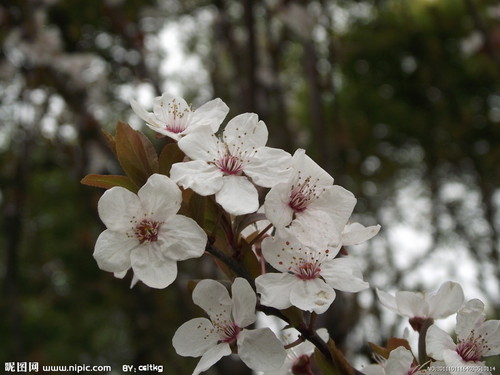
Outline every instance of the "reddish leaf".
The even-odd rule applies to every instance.
[[[117,125],[116,137],[115,135],[117,156],[121,166],[127,175],[136,185],[141,186],[145,184],[149,176],[159,171],[159,166],[157,153],[149,139],[142,133],[133,129],[127,124],[120,121]]]
[[[331,338],[328,342],[328,346],[332,357],[333,365],[331,368],[334,372],[330,372],[333,374],[346,375],[355,375],[355,372],[353,368],[347,360],[341,350],[337,348],[335,343]]]
[[[401,346],[411,351],[411,348],[407,340],[405,339],[393,337],[389,339],[387,343],[387,348],[390,352],[391,351]]]
[[[138,187],[126,176],[114,175],[103,175],[91,174],[84,177],[81,181],[82,184],[90,186],[108,189],[115,186],[120,186],[125,188],[135,193],[138,191]]]
[[[115,156],[117,155],[116,150],[116,144],[115,137],[109,133],[104,130],[101,130],[109,147]]]
[[[159,173],[169,176],[171,167],[175,163],[182,162],[185,156],[176,143],[170,143],[165,145],[160,153],[159,160]]]

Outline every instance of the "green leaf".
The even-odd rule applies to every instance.
[[[117,156],[121,166],[127,175],[138,186],[144,185],[149,177],[154,173],[158,173],[159,169],[158,155],[149,139],[142,133],[133,129],[127,124],[123,122],[118,122],[115,136]]]
[[[160,153],[159,160],[159,173],[169,176],[170,170],[173,164],[183,161],[185,155],[180,149],[176,143],[170,143],[165,145]]]
[[[125,188],[137,194],[138,188],[129,178],[125,176],[115,175],[103,175],[91,174],[84,177],[80,182],[85,185],[102,188],[108,189],[115,186],[120,186]]]

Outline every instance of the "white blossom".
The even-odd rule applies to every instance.
[[[463,288],[457,283],[449,281],[442,284],[438,290],[432,293],[424,292],[399,291],[393,296],[383,291],[377,289],[378,298],[383,305],[398,314],[404,316],[411,318],[436,319],[443,319],[457,312],[462,305],[464,300]]]
[[[116,277],[122,278],[131,267],[134,272],[134,282],[140,280],[150,287],[163,288],[171,284],[177,276],[177,261],[200,257],[204,252],[207,240],[205,232],[190,218],[177,214],[182,200],[180,189],[173,181],[164,175],[153,174],[139,191],[137,195],[122,187],[114,187],[106,191],[100,199],[98,205],[98,211],[101,219],[108,228],[98,237],[95,247],[94,256],[100,268],[105,271],[114,272]]]
[[[270,371],[266,371],[261,375],[290,375],[294,374],[293,370],[295,366],[308,366],[310,359],[316,348],[316,346],[307,340],[286,350],[286,357],[284,363],[278,370]],[[298,332],[294,329],[286,329],[283,335],[283,341],[287,344],[293,343],[298,337]],[[327,342],[329,338],[328,331],[324,328],[319,328],[316,332],[321,339],[325,342]]]
[[[135,113],[144,120],[151,129],[161,134],[169,137],[177,141],[195,129],[201,126],[207,126],[215,133],[230,110],[222,100],[218,98],[208,102],[195,110],[190,107],[183,98],[164,93],[161,97],[156,97],[153,101],[153,112],[148,112],[138,103],[134,99],[130,99],[130,103]]]
[[[193,302],[206,311],[210,319],[202,318],[192,319],[179,327],[172,340],[174,348],[180,356],[202,357],[192,374],[196,375],[205,371],[222,358],[236,351],[243,362],[250,368],[256,371],[265,371],[277,369],[282,365],[286,355],[284,348],[280,341],[269,328],[264,328],[251,330],[244,328],[256,322],[255,308],[256,304],[256,296],[248,282],[242,278],[236,278],[231,286],[232,298],[225,287],[220,283],[214,280],[203,280],[198,283],[193,292]]]
[[[339,248],[335,249],[316,250],[303,245],[291,236],[286,238],[278,237],[264,239],[262,243],[262,251],[266,261],[282,273],[267,273],[259,276],[256,280],[257,291],[261,296],[261,304],[270,306],[280,309],[284,309],[293,305],[301,309],[318,313],[324,313],[336,297],[335,289],[347,292],[358,292],[367,288],[369,283],[363,281],[361,271],[355,262],[350,257],[336,258]]]
[[[227,125],[220,140],[211,129],[206,127],[199,128],[181,139],[178,144],[181,150],[192,160],[187,162],[173,164],[170,174],[171,178],[184,188],[190,188],[197,193],[203,196],[215,194],[216,201],[229,213],[235,215],[241,215],[255,212],[259,208],[258,193],[256,185],[269,188],[287,179],[290,174],[291,156],[283,150],[265,147],[268,137],[267,127],[256,114],[247,113],[234,117]]]
[[[465,374],[459,369],[469,368],[468,373],[487,375],[491,375],[491,372],[486,369],[482,360],[485,357],[496,355],[500,354],[500,320],[491,320],[485,321],[484,305],[479,299],[474,299],[467,302],[457,313],[457,323],[456,327],[457,343],[454,342],[450,335],[435,325],[433,325],[428,329],[426,337],[426,344],[427,354],[434,359],[444,361],[449,368],[452,375]]]
[[[352,193],[337,185],[333,185],[334,180],[331,176],[306,155],[304,150],[298,149],[293,156],[293,173],[287,182],[281,183],[272,188],[266,197],[264,205],[267,218],[276,228],[279,235],[285,236],[291,234],[295,235],[300,242],[307,246],[322,249],[328,246],[338,246],[341,240],[341,234],[351,214],[356,203],[356,199]]]

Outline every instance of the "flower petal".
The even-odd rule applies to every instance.
[[[349,258],[338,258],[324,262],[321,267],[321,275],[329,285],[335,289],[346,292],[356,293],[369,287],[369,284],[363,280],[361,271],[356,262]]]
[[[116,231],[128,231],[131,227],[130,221],[133,216],[139,217],[142,211],[140,201],[137,195],[122,187],[112,187],[104,192],[98,203],[98,212],[101,219],[108,229]]]
[[[166,176],[158,174],[153,174],[148,179],[145,185],[138,191],[138,195],[145,213],[149,214],[154,213],[153,218],[162,221],[176,214],[180,208],[182,200],[182,195],[180,190],[176,183]]]
[[[180,97],[174,96],[168,93],[163,93],[160,97],[156,97],[153,101],[153,112],[157,119],[163,122],[168,126],[170,121],[173,119],[172,106],[174,105],[177,107],[176,112],[180,114],[186,111],[189,113],[191,112],[190,108],[187,103],[184,99]]]
[[[287,273],[267,273],[257,277],[255,281],[256,285],[257,291],[261,296],[259,301],[264,305],[274,307],[281,310],[292,306],[290,299],[290,292],[294,284],[299,281],[295,276]]]
[[[325,188],[325,189],[317,199],[312,201],[306,211],[314,211],[317,216],[320,212],[325,213],[327,217],[329,217],[330,232],[334,232],[340,241],[340,236],[356,204],[356,199],[351,192],[338,185]],[[334,246],[339,243],[335,242],[333,243],[329,243],[329,245]]]
[[[224,130],[223,135],[223,140],[228,146],[231,152],[236,151],[236,147],[244,150],[250,150],[262,147],[266,145],[268,137],[268,131],[266,126],[263,121],[259,121],[256,113],[243,113],[230,120]]]
[[[443,354],[443,358],[447,368],[448,368],[451,375],[492,375],[492,373],[486,369],[485,362],[479,361],[466,361],[455,351],[446,350]]]
[[[415,356],[407,349],[401,346],[391,351],[386,365],[386,375],[395,375],[408,374]]]
[[[160,123],[156,118],[156,117],[153,113],[149,112],[146,111],[138,102],[131,98],[130,100],[130,104],[134,112],[142,119],[149,124],[150,124],[150,127],[154,130],[158,130],[163,128],[164,124]]]
[[[481,325],[475,332],[476,337],[480,336],[484,339],[485,343],[484,348],[482,353],[483,357],[491,356],[500,354],[500,320],[488,320]]]
[[[241,215],[255,212],[259,208],[258,195],[257,189],[255,187],[245,176],[233,176],[223,176],[223,187],[217,192],[215,194],[216,201],[229,213],[233,215]]]
[[[251,178],[254,183],[260,186],[269,188],[274,186],[279,183],[287,181],[290,177],[292,172],[291,165],[292,160],[291,155],[283,150],[267,147],[263,147],[256,150],[249,163],[244,166],[244,173]]]
[[[177,275],[177,265],[175,261],[165,258],[154,246],[144,245],[133,250],[131,254],[131,258],[132,268],[137,278],[150,287],[155,288],[164,288],[171,284],[175,279]]]
[[[194,289],[192,296],[193,302],[207,312],[212,321],[232,321],[231,317],[232,301],[226,288],[220,283],[214,280],[206,279],[199,282]]]
[[[429,326],[426,336],[426,350],[428,355],[432,358],[436,360],[443,360],[443,351],[448,350],[455,351],[456,346],[449,334],[444,331],[435,325]]]
[[[242,278],[236,278],[232,285],[232,297],[233,305],[232,309],[233,321],[241,328],[246,327],[256,321],[256,315],[255,310],[257,299],[256,295],[248,281]]]
[[[110,272],[125,272],[130,268],[131,264],[130,256],[131,250],[139,245],[138,241],[134,238],[128,237],[125,233],[108,230],[104,230],[99,236],[96,242],[93,255],[100,269]]]
[[[193,258],[197,258],[203,255],[207,241],[207,236],[206,234],[193,219],[180,215],[175,215],[163,224],[160,233],[164,245],[161,250],[164,256],[176,261],[179,261]]]
[[[427,301],[428,301],[430,313],[430,317],[437,319],[445,318],[452,314],[456,313],[462,305],[464,301],[464,293],[460,284],[453,282],[444,282],[435,294],[428,295]]]
[[[456,332],[459,340],[465,340],[472,330],[474,330],[478,327],[485,321],[484,304],[478,299],[473,299],[469,301],[458,311],[457,318]]]
[[[227,105],[219,98],[216,98],[206,103],[195,110],[192,114],[190,120],[190,127],[206,126],[210,126],[210,128],[214,133],[218,131],[220,125],[228,113],[229,109]]]
[[[223,357],[231,354],[231,349],[229,344],[225,343],[221,343],[208,350],[202,357],[194,370],[192,375],[197,375],[207,370],[220,360]]]
[[[221,189],[223,184],[222,173],[216,166],[209,164],[201,160],[197,160],[180,163],[175,163],[170,170],[170,175],[173,181],[174,181],[185,189],[190,188],[197,193],[203,196],[206,196],[214,194]]]
[[[398,309],[395,297],[389,294],[384,291],[380,290],[377,287],[376,292],[379,300],[382,305],[396,313],[399,314],[399,309]]]
[[[366,227],[358,223],[353,223],[346,225],[342,233],[342,244],[346,246],[359,244],[364,242],[370,239],[376,235],[379,231],[381,227],[378,225]]]
[[[312,181],[315,181],[316,185],[324,187],[333,185],[334,180],[332,176],[323,169],[307,155],[303,149],[297,149],[293,156],[293,160],[294,170],[302,175],[302,178],[310,177]]]
[[[269,191],[265,198],[264,207],[266,216],[273,225],[278,228],[283,228],[292,222],[294,213],[293,209],[289,206],[290,196],[290,185],[286,183],[282,183],[275,186]]]
[[[296,257],[296,250],[302,249],[302,245],[293,237],[286,237],[277,236],[273,237],[265,237],[261,246],[263,255],[266,261],[276,269],[282,272],[289,272],[289,267],[297,262]]]
[[[302,280],[294,284],[290,292],[290,300],[293,305],[303,310],[313,311],[319,314],[323,313],[328,309],[335,298],[336,294],[333,288],[320,279],[313,279],[311,280]]]
[[[277,370],[283,363],[286,357],[286,353],[281,342],[269,328],[260,328],[262,329],[248,330],[244,330],[239,333],[237,343],[238,349],[238,353],[242,361],[251,369],[257,371]]]
[[[178,141],[178,147],[190,158],[194,160],[202,160],[207,162],[211,162],[218,158],[218,154],[219,150],[218,145],[220,142],[213,132],[210,127],[202,126],[195,129]]]
[[[201,356],[208,351],[211,347],[216,346],[219,339],[219,335],[216,332],[210,320],[203,318],[195,318],[184,323],[177,329],[172,340],[172,343],[177,353],[182,356],[198,357]]]
[[[335,244],[340,243],[340,230],[337,229],[331,216],[323,210],[306,209],[306,211],[296,214],[296,218],[292,221],[291,225],[283,230],[278,230],[278,234],[284,237],[289,236],[294,236],[304,245],[313,249],[322,250],[331,247],[336,247]]]
[[[417,292],[402,291],[398,291],[395,296],[398,309],[401,315],[409,317],[429,317],[429,310],[427,302],[423,293]]]

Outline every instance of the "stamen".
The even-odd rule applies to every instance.
[[[318,198],[319,196],[318,188],[315,182],[311,181],[311,177],[309,176],[302,182],[300,182],[301,178],[299,171],[298,181],[297,184],[293,184],[290,195],[289,207],[293,209],[295,213],[296,212],[303,212],[309,205],[311,201]]]
[[[243,169],[243,164],[239,158],[228,153],[227,153],[218,160],[215,161],[215,165],[226,175],[240,175]]]
[[[159,222],[147,219],[144,219],[135,227],[134,234],[141,244],[153,242],[158,240],[159,230],[161,226],[161,222]]]

